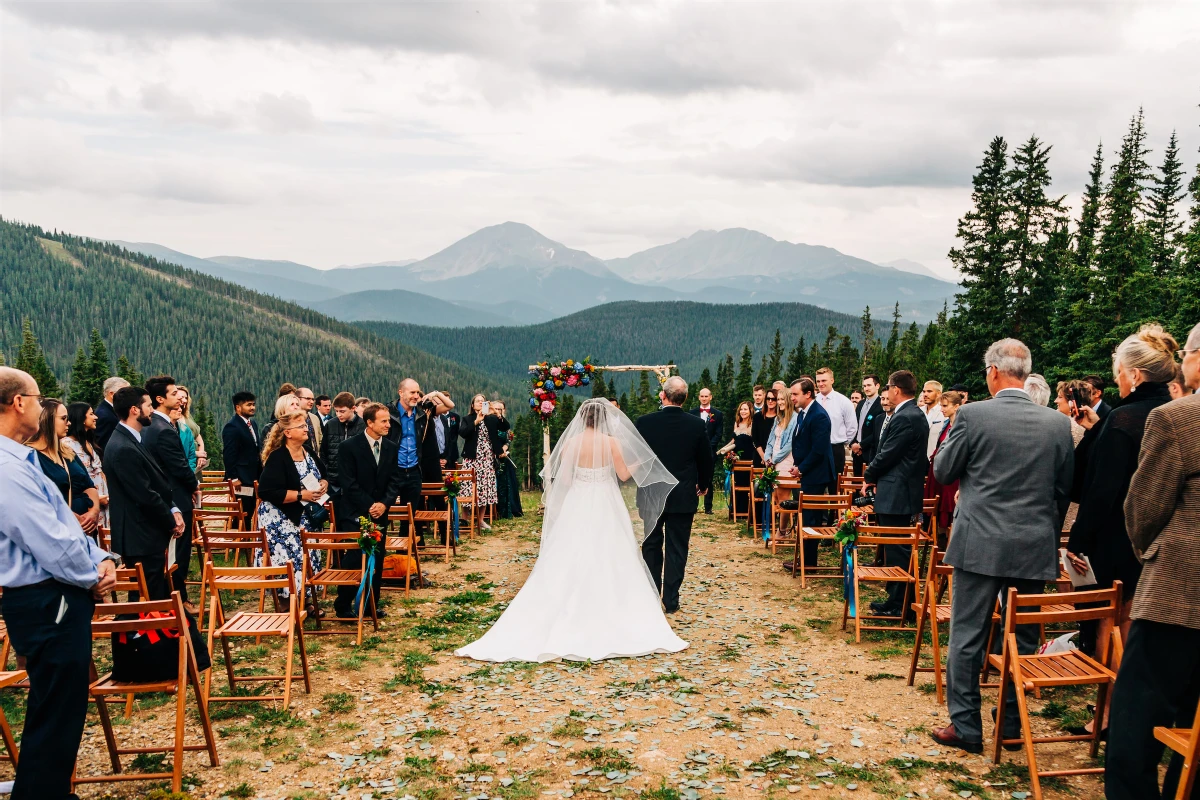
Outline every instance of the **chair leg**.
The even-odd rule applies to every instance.
[[[306,646],[302,624],[296,624],[296,630],[297,640],[299,645],[301,665],[305,686],[305,694],[311,694],[311,685],[309,668],[307,660]]]
[[[284,690],[284,710],[286,711],[290,705],[290,699],[294,656],[295,634],[294,625],[289,630],[287,637],[285,665]]]
[[[124,712],[125,719],[130,719],[132,715],[135,697],[134,694],[131,693],[126,696],[126,700]]]
[[[1099,749],[1102,724],[1109,698],[1109,684],[1105,683],[1098,686],[1097,695],[1094,712],[1092,738],[1089,753],[1092,759],[1097,757]]]
[[[236,684],[233,666],[232,656],[227,636],[221,636],[221,640],[228,680],[230,696],[236,695]]]
[[[911,656],[909,673],[907,679],[907,685],[911,687],[915,681],[923,639],[928,601],[926,600],[922,604],[921,609],[918,615],[917,626],[913,651]]]
[[[1002,746],[1001,742],[1003,733],[1002,728],[1005,717],[1006,705],[1005,679],[1010,670],[1010,660],[1013,656],[1006,646],[1003,653],[1000,675],[1000,685],[997,698],[997,712],[994,726],[993,757],[993,763],[1000,764],[1002,756]],[[1018,697],[1022,694],[1018,684],[1014,684]],[[985,652],[985,662],[989,656]]]
[[[18,758],[18,749],[10,727],[1,707],[0,710],[0,737],[13,764],[14,768],[17,766]]]
[[[944,679],[942,669],[941,652],[941,648],[939,639],[940,633],[935,610],[931,616],[931,627],[933,662],[933,666],[937,701],[940,706],[944,703]],[[933,607],[936,609],[936,603]]]
[[[196,698],[201,725],[210,760],[210,766],[214,767],[219,766],[219,759],[216,748],[215,739],[212,728],[207,698],[202,696],[200,678],[195,661],[194,654],[189,654],[188,665],[188,680],[191,684]]]
[[[856,643],[861,643],[861,619],[863,615],[862,609],[860,603],[859,583],[856,569],[853,579],[853,594],[856,611],[855,618],[855,635]]]
[[[110,757],[113,773],[120,774],[122,769],[118,748],[106,700],[103,696],[97,696],[93,695],[92,699],[96,702],[97,710]],[[92,680],[96,680],[98,676],[93,663],[92,670]]]
[[[1027,761],[1030,783],[1034,800],[1042,800],[1042,795],[1032,733],[1025,694],[1021,688],[1022,680],[1019,662],[1014,659],[1012,663],[1012,670],[1016,700],[1018,707],[1021,727]],[[998,710],[998,724],[997,733],[1002,734],[1003,718]],[[1003,684],[1000,691],[1003,698]],[[1015,637],[1013,641],[1015,647]]]
[[[180,675],[176,688],[175,722],[172,774],[172,792],[180,792],[182,788],[182,780],[186,713],[187,673]],[[186,630],[183,635],[187,635]]]

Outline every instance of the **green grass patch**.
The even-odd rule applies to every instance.
[[[522,747],[530,741],[530,737],[525,734],[509,734],[503,741],[505,745],[516,747]]]
[[[323,694],[322,703],[326,711],[332,714],[337,714],[349,712],[357,707],[357,702],[354,696],[348,693],[340,692]]]
[[[138,772],[149,773],[160,773],[168,770],[167,761],[167,757],[165,753],[139,753],[130,764],[131,769]]]
[[[665,779],[661,779],[659,786],[645,789],[640,796],[643,800],[681,800],[681,795],[679,791],[666,783]]]
[[[479,605],[483,605],[491,602],[493,598],[492,593],[485,591],[472,590],[463,592],[443,598],[440,602],[447,605],[459,605],[464,606]]]
[[[437,728],[428,728],[415,732],[412,736],[413,739],[427,741],[438,738],[443,737],[448,735],[447,731]]]
[[[614,748],[593,747],[574,753],[577,757],[587,760],[596,768],[606,771],[629,771],[635,769],[635,765]]]
[[[554,728],[551,732],[553,736],[560,737],[578,738],[583,736],[586,726],[580,721],[576,719],[567,719]]]
[[[885,680],[904,680],[904,676],[881,672],[866,676],[866,680],[869,682],[873,682]]]

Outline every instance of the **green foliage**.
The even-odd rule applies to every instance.
[[[135,366],[172,375],[192,389],[194,399],[207,398],[216,418],[225,419],[231,394],[244,388],[271,399],[284,380],[306,385],[329,394],[342,389],[386,401],[394,397],[398,380],[413,375],[427,388],[440,388],[459,398],[480,392],[514,399],[523,393],[516,379],[490,379],[473,370],[287,302],[109,244],[0,220],[0,349],[18,350],[18,366],[34,375],[43,394],[62,396],[55,373],[65,375],[80,347],[92,352],[92,380],[100,374],[97,353],[89,344],[89,331],[102,331],[108,343],[103,359],[107,365],[108,352],[120,352],[115,371],[137,386],[145,382]],[[39,345],[29,320],[36,320],[38,331],[55,333]],[[210,454],[216,439],[206,439]]]

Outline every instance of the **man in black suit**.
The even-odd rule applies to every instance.
[[[879,433],[885,418],[885,414],[879,394],[880,384],[878,376],[873,374],[864,375],[862,383],[864,397],[857,406],[858,428],[854,441],[851,446],[853,469],[855,475],[861,477],[865,466],[871,462],[877,449]]]
[[[788,400],[799,417],[792,440],[793,467],[791,476],[800,478],[800,488],[803,495],[826,495],[835,486],[838,473],[832,440],[832,422],[823,405],[816,400],[817,388],[813,379],[803,375],[789,386]],[[810,527],[828,524],[825,511],[808,509],[801,512],[801,525]],[[816,565],[820,540],[809,539],[804,542],[805,565]],[[790,572],[794,562],[787,558],[783,567]]]
[[[257,423],[253,420],[256,410],[256,396],[248,391],[241,391],[234,394],[232,398],[235,414],[223,427],[222,436],[225,480],[233,480],[250,527],[256,527],[249,518],[253,513],[255,504],[253,488],[262,470],[262,464],[260,456],[261,438]]]
[[[112,403],[116,391],[129,386],[129,382],[123,378],[114,376],[105,380],[102,390],[103,398],[94,410],[97,417],[94,440],[96,445],[102,453],[117,424],[120,420],[114,410]]]
[[[915,515],[921,512],[924,482],[928,469],[927,445],[929,425],[924,413],[916,404],[917,382],[911,371],[901,370],[891,374],[886,390],[893,410],[882,429],[877,453],[865,469],[863,477],[866,484],[875,488],[874,508],[878,525],[886,527],[910,526]],[[881,615],[894,616],[907,616],[909,612],[903,605],[907,583],[893,582],[887,585],[888,599],[882,603],[872,603],[872,610]],[[883,565],[907,568],[910,562],[911,545],[889,545],[883,547]]]
[[[1091,449],[1102,428],[1102,424],[1096,424],[1086,430],[1074,452],[1074,470],[1071,495],[1072,502],[1081,502],[1085,477]],[[1111,411],[1111,407],[1102,400],[1102,392],[1105,386],[1104,380],[1096,375],[1088,375],[1082,380],[1093,388],[1090,400],[1091,407],[1096,413],[1102,423]]]
[[[692,409],[689,413],[700,418],[706,425],[706,435],[709,441],[712,455],[715,463],[715,452],[723,445],[723,424],[721,412],[712,406],[712,394],[709,388],[705,387],[698,392],[699,405],[696,409]],[[704,513],[712,515],[713,492],[709,491],[704,496]]]
[[[151,423],[151,406],[149,396],[142,388],[126,386],[116,391],[113,400],[114,411],[122,417],[111,436],[102,462],[110,498],[112,549],[123,556],[125,565],[142,564],[150,596],[146,599],[160,600],[169,598],[171,589],[165,574],[167,552],[171,539],[185,533],[184,517],[175,505],[167,478],[142,444],[145,431]],[[137,593],[131,593],[129,600],[137,600]]]
[[[192,516],[194,499],[198,489],[198,481],[187,460],[178,429],[169,417],[169,412],[179,407],[181,397],[174,378],[169,376],[157,376],[147,380],[146,389],[154,408],[150,424],[142,433],[142,444],[166,476],[174,505],[182,514],[185,529],[175,545],[175,562],[178,566],[172,577],[173,586],[180,594],[189,613],[199,613],[188,599],[186,581],[190,566],[192,546]]]
[[[442,469],[455,469],[460,459],[459,442],[459,428],[462,417],[454,410],[454,405],[447,392],[439,392],[436,405],[434,422],[436,437],[439,444],[439,461]]]
[[[687,397],[687,383],[679,376],[672,376],[664,383],[661,395],[663,409],[640,417],[634,425],[663,464],[679,482],[668,497],[660,520],[643,520],[644,524],[654,527],[642,544],[642,554],[657,587],[661,591],[665,611],[670,614],[678,610],[680,588],[684,579],[691,529],[699,497],[711,492],[713,471],[712,447],[703,421],[682,411],[682,406]]]
[[[341,498],[337,521],[338,530],[359,531],[358,517],[368,517],[383,530],[388,527],[388,514],[400,490],[401,475],[398,465],[398,445],[388,438],[391,421],[387,407],[374,402],[364,409],[365,430],[343,441],[338,449],[338,479],[341,491]],[[356,617],[352,605],[357,591],[356,587],[340,586],[334,606],[337,616],[344,618]],[[382,557],[377,557],[372,578],[372,591],[378,615],[384,614],[378,608],[383,568]],[[343,553],[342,569],[358,569],[362,562],[362,551],[353,550]]]

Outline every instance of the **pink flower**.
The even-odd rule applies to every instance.
[[[537,386],[532,393],[537,397],[541,397],[545,393],[543,389]]]
[[[567,386],[576,386],[578,383],[578,379],[576,375],[572,373],[567,379]]]
[[[543,414],[549,414],[553,412],[555,406],[553,402],[549,400],[543,400],[540,406],[540,409]]]
[[[561,367],[553,367],[549,370],[551,375],[556,377],[561,374]]]

